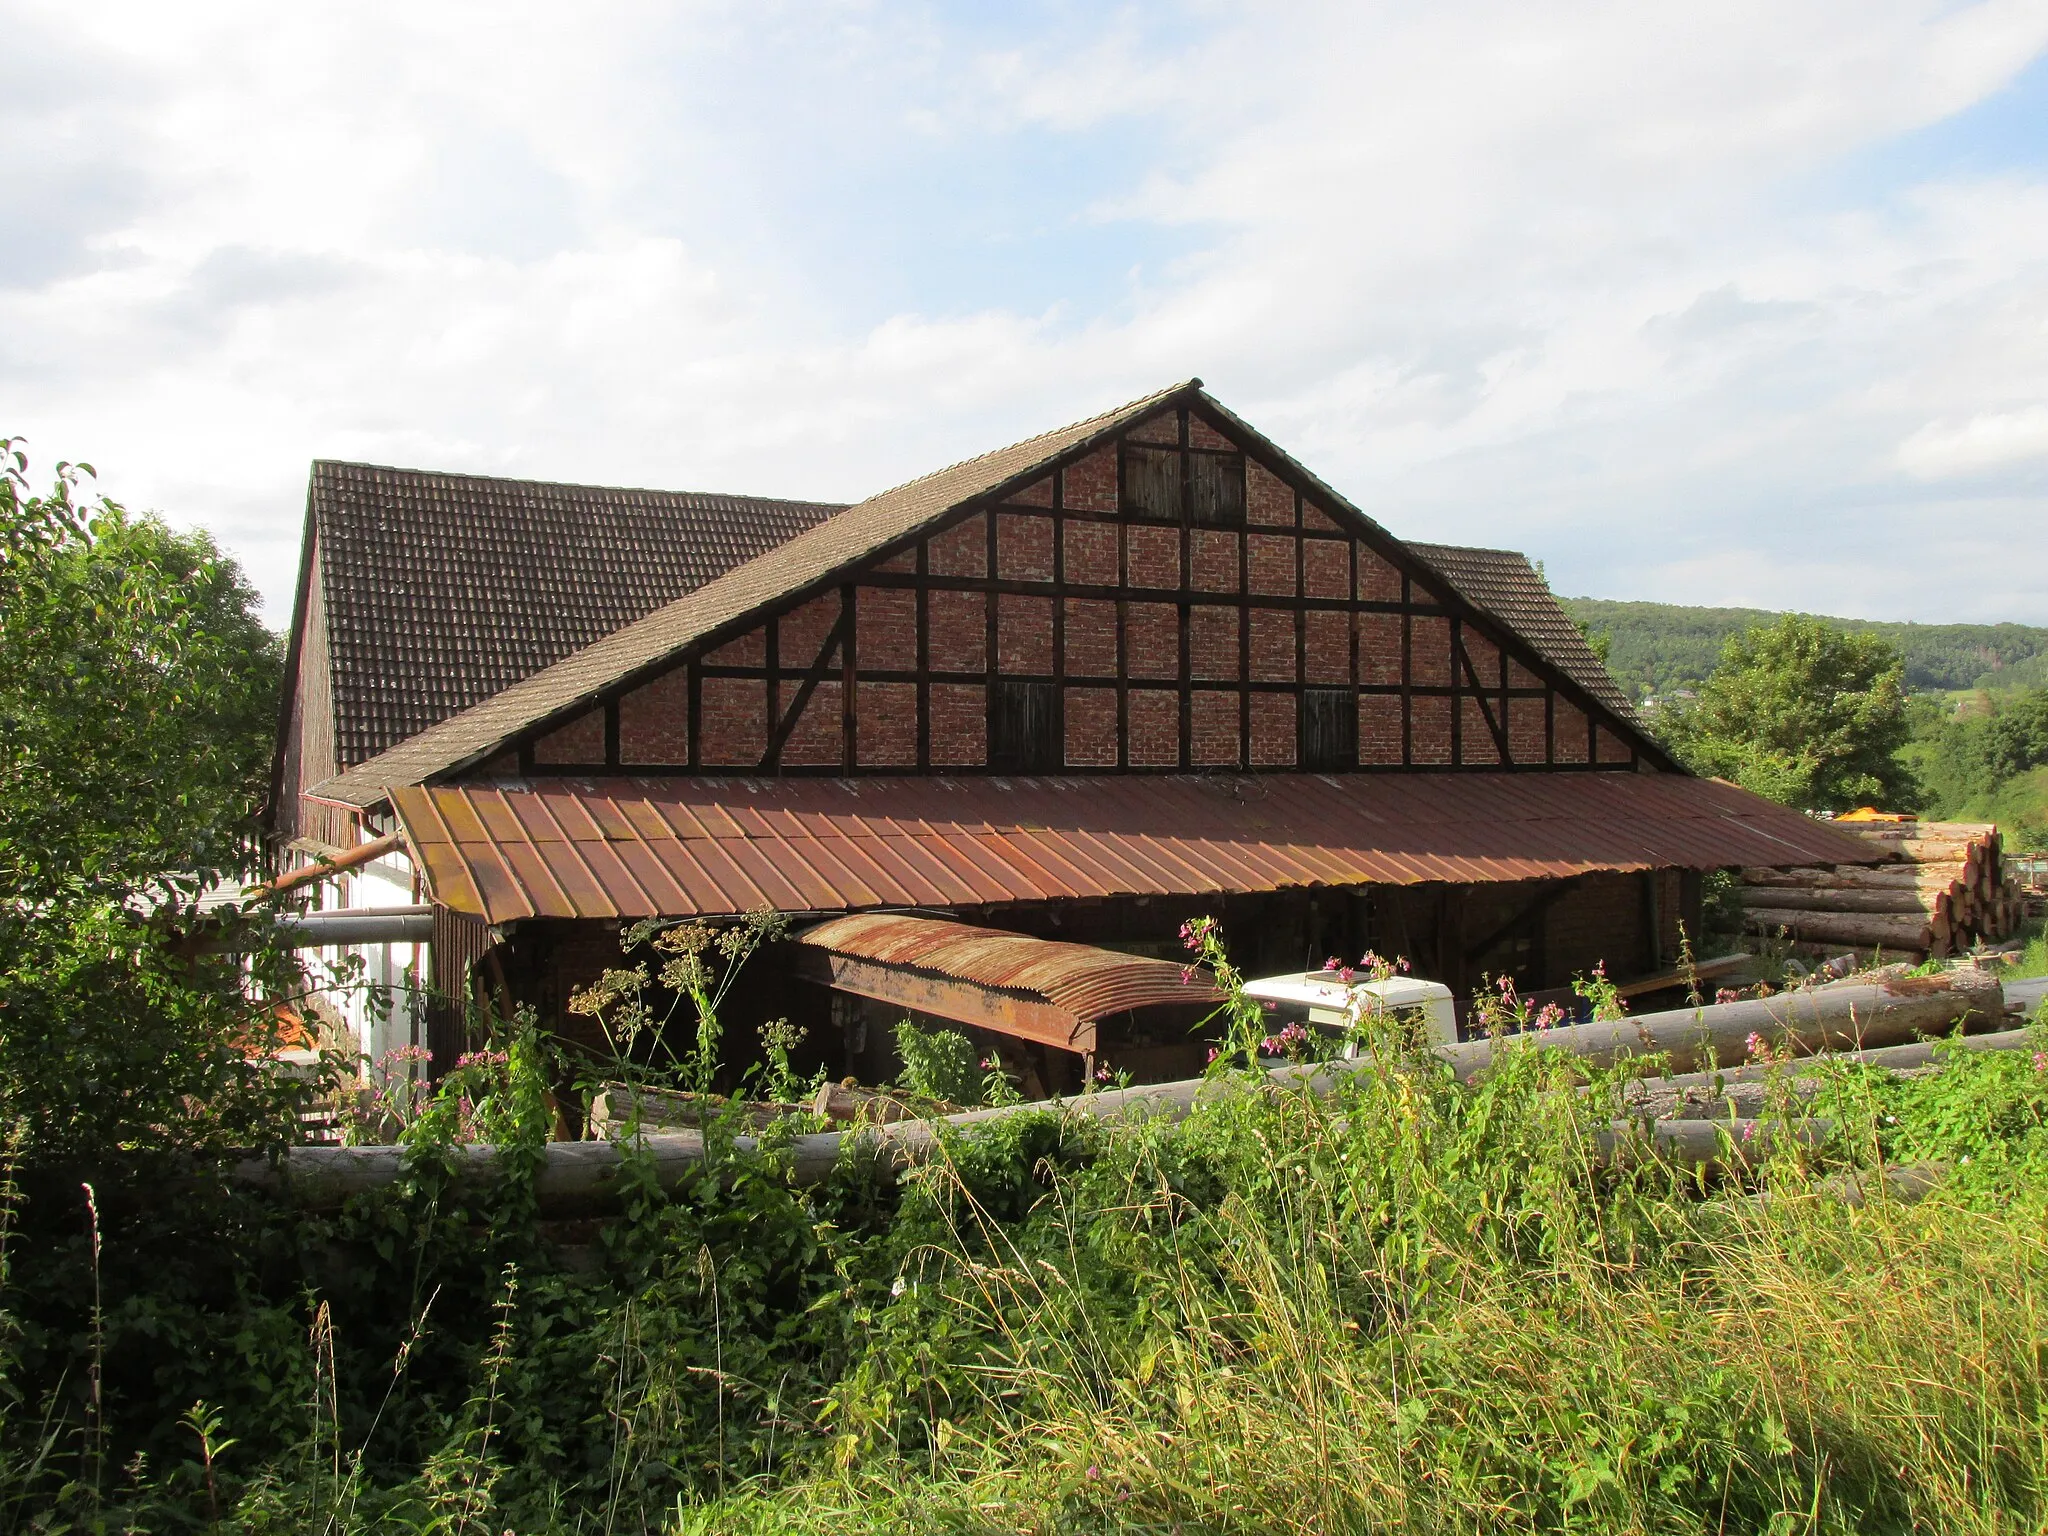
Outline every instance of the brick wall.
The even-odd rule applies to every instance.
[[[1360,697],[1359,746],[1361,764],[1365,766],[1398,767],[1403,763],[1403,714],[1399,697],[1390,695],[1364,695]]]
[[[749,679],[705,677],[700,684],[701,739],[698,758],[706,767],[753,768],[758,764],[767,744],[765,684]]]
[[[1292,766],[1297,755],[1296,722],[1296,701],[1291,694],[1253,694],[1251,701],[1251,744],[1253,765],[1267,767]]]
[[[1125,632],[1128,670],[1131,677],[1145,679],[1173,679],[1179,676],[1179,618],[1177,608],[1169,603],[1132,602],[1126,605]]]
[[[843,752],[842,713],[842,684],[837,678],[819,682],[802,714],[797,719],[781,749],[781,762],[788,767],[834,767],[841,764]],[[779,685],[777,720],[785,716],[801,692],[801,682],[786,679]],[[711,734],[708,717],[705,734]]]
[[[778,633],[779,660],[782,667],[802,670],[812,666],[840,618],[841,602],[839,593],[835,591],[820,596],[780,617]]]
[[[688,709],[688,674],[680,669],[658,677],[623,696],[619,701],[620,753],[623,765],[680,766],[689,762]]]
[[[1048,516],[1003,513],[998,517],[998,576],[1005,580],[1032,581],[1050,581],[1053,577],[1053,522]]]
[[[1554,747],[1554,761],[1564,764],[1584,764],[1587,760],[1587,721],[1583,712],[1574,705],[1560,698],[1555,704]]]
[[[1239,699],[1237,692],[1197,689],[1190,696],[1190,758],[1193,766],[1236,766],[1240,760]]]
[[[1179,712],[1177,695],[1163,690],[1134,690],[1128,696],[1129,762],[1134,767],[1169,767],[1177,765],[1179,758]]]
[[[1514,761],[1521,764],[1542,763],[1545,759],[1546,728],[1545,719],[1545,701],[1538,698],[1513,698],[1507,701],[1507,732]]]
[[[862,671],[914,671],[917,665],[916,592],[907,589],[860,587],[855,595],[855,654]]]
[[[986,634],[988,599],[984,593],[939,590],[928,593],[928,642],[932,669],[953,672],[979,672],[986,667]]]
[[[1351,615],[1343,612],[1309,611],[1302,615],[1305,668],[1303,680],[1308,683],[1348,685],[1351,681]]]
[[[980,685],[934,683],[930,690],[930,755],[934,767],[979,766],[986,761],[986,713],[985,688]]]
[[[601,707],[586,712],[535,741],[533,749],[536,764],[568,766],[602,764],[605,760],[605,712]]]
[[[1068,687],[1064,692],[1065,759],[1070,767],[1114,767],[1117,762],[1117,705],[1115,689],[1098,687]]]
[[[1236,681],[1240,672],[1240,610],[1234,607],[1205,607],[1193,608],[1189,620],[1189,644],[1191,677],[1198,680]]]
[[[1067,508],[1113,513],[1119,510],[1118,485],[1118,457],[1116,448],[1112,445],[1103,447],[1070,466],[1063,472],[1064,504]]]
[[[1418,695],[1412,699],[1411,710],[1412,763],[1417,766],[1447,766],[1451,764],[1451,719],[1450,698],[1438,695]]]
[[[1010,675],[1047,675],[1053,671],[1053,599],[1005,593],[998,597],[997,666],[999,672]]]
[[[915,768],[917,761],[917,689],[914,683],[861,682],[858,686],[856,709],[856,761],[862,768]]]
[[[1573,975],[1590,975],[1594,967],[1604,962],[1610,976],[1619,979],[1642,973],[1645,944],[1642,877],[1635,875],[1598,875],[1584,877],[1546,912],[1542,937],[1549,985],[1565,985]]]

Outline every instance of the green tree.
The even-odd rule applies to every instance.
[[[15,439],[0,444],[0,1123],[27,1125],[29,1160],[84,1160],[173,1148],[262,1144],[294,1131],[291,1113],[307,1089],[251,1067],[279,1042],[277,1002],[295,995],[299,973],[267,922],[198,917],[197,895],[219,875],[249,869],[280,676],[277,644],[256,616],[254,591],[210,540],[80,493],[90,468],[60,465],[47,495],[30,494],[27,459]]]
[[[1989,772],[1995,781],[2015,776],[2048,763],[2048,688],[2027,690],[2010,700],[1990,719],[1986,733],[1986,756]]]
[[[1954,712],[1931,700],[1915,700],[1908,713],[1914,736],[1905,754],[1924,787],[1922,811],[1943,819],[1990,820],[2001,824],[2009,848],[2048,848],[2048,687],[1994,695],[1982,692]]]
[[[16,900],[43,901],[63,891],[117,896],[146,881],[172,880],[190,886],[247,864],[269,755],[281,673],[279,645],[256,616],[256,593],[204,533],[181,533],[101,497],[80,497],[89,466],[60,465],[48,495],[29,495],[28,464],[18,440],[0,441],[0,890]]]
[[[1841,630],[1802,615],[1787,615],[1776,622],[1729,637],[1719,665],[1691,705],[1660,713],[1658,730],[1681,760],[1698,772],[1728,779],[1782,803],[1806,809],[1845,810],[1861,804],[1908,806],[1918,797],[1912,775],[1897,756],[1907,737],[1902,657],[1894,645],[1868,633]]]

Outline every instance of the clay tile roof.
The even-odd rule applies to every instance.
[[[528,677],[841,511],[837,505],[753,497],[556,484],[320,461],[312,469],[308,509],[329,636],[337,755],[343,764],[360,763]]]
[[[1013,482],[1026,483],[1058,456],[1114,431],[1180,394],[1199,389],[1199,380],[1170,387],[1108,412],[934,472],[863,501],[797,534],[758,557],[451,718],[431,726],[369,761],[314,788],[318,799],[364,807],[378,804],[393,785],[418,783],[486,755],[516,732],[546,720],[767,603],[829,577],[963,504]]]
[[[1552,663],[1628,723],[1642,727],[1628,699],[1589,646],[1583,634],[1564,612],[1545,580],[1518,551],[1409,543],[1407,547],[1448,580],[1468,601],[1516,631]]]

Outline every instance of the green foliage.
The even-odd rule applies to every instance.
[[[298,1116],[323,1085],[260,1066],[281,1044],[283,1026],[274,1007],[252,1002],[244,987],[253,984],[284,1000],[294,995],[297,973],[290,954],[262,946],[249,956],[194,952],[181,930],[162,920],[147,921],[109,900],[75,899],[30,914],[0,913],[0,1121],[27,1127],[24,1156],[38,1165],[277,1145],[299,1138]]]
[[[960,1105],[980,1104],[983,1096],[982,1072],[972,1042],[960,1032],[942,1029],[924,1030],[907,1017],[896,1025],[893,1038],[901,1064],[900,1085],[914,1097]]]
[[[758,1033],[766,1064],[760,1079],[762,1096],[770,1103],[796,1103],[813,1095],[824,1082],[824,1069],[820,1068],[814,1078],[808,1081],[801,1078],[792,1065],[791,1053],[801,1045],[807,1036],[807,1031],[791,1024],[785,1019],[776,1019],[762,1026]]]
[[[1925,788],[1923,810],[1942,819],[1997,821],[2010,848],[2048,850],[2048,687],[2012,694],[1982,694],[1962,711],[1951,711],[1931,700],[1917,701],[1908,715],[1913,737],[1902,754]]]
[[[1747,629],[1770,625],[1782,615],[1763,610],[1569,598],[1560,600],[1569,615],[1585,632],[1606,634],[1611,649],[1603,659],[1621,686],[1638,696],[1697,686],[1713,673],[1727,639]],[[1951,690],[1975,687],[2007,688],[2048,683],[2048,628],[2015,624],[1916,624],[1811,616],[1832,628],[1872,635],[1898,648],[1904,660],[1904,685],[1913,690]]]
[[[182,534],[80,491],[88,469],[61,465],[47,495],[30,495],[25,454],[11,440],[0,446],[0,1118],[25,1126],[21,1155],[32,1164],[89,1163],[233,1146],[266,1147],[298,1136],[297,1113],[319,1086],[256,1067],[280,1041],[279,1007],[297,999],[302,979],[264,920],[225,914],[201,924],[192,899],[220,873],[246,870],[274,721],[278,676],[277,644],[256,619],[254,591],[203,534]]]
[[[1770,626],[1729,637],[1719,666],[1690,705],[1659,711],[1656,729],[1693,770],[1731,780],[1779,802],[1807,809],[1847,810],[1863,804],[1909,805],[1918,794],[1896,754],[1907,738],[1901,659],[1891,644],[1869,635],[1841,631],[1815,620],[1789,614]]]
[[[216,872],[244,867],[269,761],[280,675],[279,644],[256,617],[256,593],[204,533],[175,533],[158,519],[134,516],[110,501],[81,499],[83,467],[61,466],[47,495],[29,495],[26,458],[15,439],[0,443],[0,891],[32,903],[75,892],[119,899],[145,883],[170,880],[195,890]]]

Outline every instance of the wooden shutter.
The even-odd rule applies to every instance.
[[[988,760],[991,771],[999,773],[1030,774],[1057,772],[1063,760],[1059,685],[1053,683],[998,680],[989,689]]]
[[[1310,688],[1303,690],[1299,720],[1299,767],[1306,772],[1345,771],[1357,767],[1358,729],[1357,693],[1347,688]]]
[[[1181,515],[1181,454],[1178,448],[1151,447],[1127,442],[1123,450],[1124,505],[1126,510],[1150,517],[1179,519]]]
[[[1198,452],[1190,455],[1192,519],[1196,524],[1236,526],[1245,523],[1245,466],[1242,456]]]

